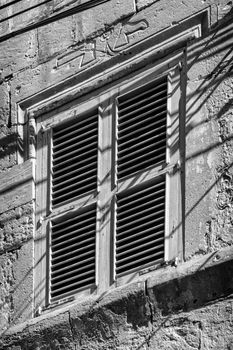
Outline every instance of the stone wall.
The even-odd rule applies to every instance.
[[[233,223],[232,219],[233,203],[233,158],[232,151],[233,121],[233,48],[233,11],[232,2],[225,0],[185,1],[171,0],[99,0],[86,1],[58,0],[6,1],[0,3],[0,226],[0,327],[2,334],[0,348],[16,350],[37,349],[184,349],[233,349],[232,328],[232,267]],[[35,199],[33,165],[28,153],[29,146],[25,134],[28,121],[24,118],[29,107],[39,105],[39,113],[45,112],[46,108],[41,101],[46,101],[55,96],[54,109],[71,102],[63,96],[65,91],[88,79],[99,72],[119,63],[137,51],[137,46],[158,35],[159,41],[163,40],[163,33],[174,35],[189,27],[189,23],[199,23],[202,27],[202,36],[185,44],[187,83],[184,90],[186,101],[185,139],[184,144],[185,175],[182,185],[184,260],[176,267],[165,267],[124,287],[114,289],[105,296],[94,296],[45,313],[35,319],[33,270],[34,248],[34,211]],[[95,90],[95,80],[89,89]],[[167,53],[160,52],[160,57]],[[78,96],[75,91],[73,98]]]

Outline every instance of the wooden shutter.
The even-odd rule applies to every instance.
[[[150,166],[154,166],[159,163],[166,161],[166,129],[167,107],[167,77],[165,76],[160,80],[122,96],[118,100],[118,179],[131,175],[137,171],[141,171]]]
[[[51,302],[68,296],[76,292],[81,289],[94,285],[95,281],[96,234],[96,203],[87,205],[82,205],[80,209],[69,211],[65,210],[65,215],[56,215],[56,213],[62,212],[64,205],[71,203],[97,190],[97,171],[98,167],[97,163],[98,153],[98,111],[96,110],[89,113],[68,123],[59,125],[53,129],[52,150],[52,190],[51,196],[52,208],[55,218],[51,220],[50,231],[50,244],[51,248],[50,269],[50,298]]]
[[[98,138],[98,114],[96,111],[82,119],[54,129],[53,134],[53,152],[52,175],[52,206],[55,207],[73,199],[96,189],[97,183],[97,160]]]
[[[126,178],[132,178],[130,189],[128,189],[118,192],[116,201],[117,205],[116,222],[116,275],[119,276],[152,264],[156,264],[162,262],[164,257],[165,218],[166,174],[156,176],[148,181],[142,181],[136,185],[132,185],[137,177],[148,169],[158,167],[158,165],[166,166],[167,136],[167,111],[168,87],[167,77],[166,75],[161,78],[123,95],[118,98],[118,134],[117,175],[119,184]]]
[[[150,183],[143,186],[138,186],[128,192],[126,191],[118,195],[117,200],[117,222],[116,245],[116,271],[117,275],[140,267],[148,264],[161,262],[164,257],[164,241],[165,219],[165,177],[163,177],[152,184]]]
[[[51,230],[51,300],[63,297],[84,287],[87,288],[95,283],[95,248],[96,214],[96,206],[89,206],[89,207],[79,211],[76,215],[69,217],[71,218],[55,221],[57,220],[52,221]]]

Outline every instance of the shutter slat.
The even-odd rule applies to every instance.
[[[74,141],[78,141],[79,139],[83,138],[83,134],[86,137],[94,132],[95,133],[98,129],[98,123],[95,117],[94,123],[93,121],[91,124],[91,122],[84,126],[86,127],[82,128],[79,128],[81,127],[77,124],[74,130],[68,131],[67,129],[69,128],[66,128],[66,134],[61,138],[57,137],[56,133],[53,135],[55,135],[55,139],[53,145],[54,150],[57,152],[59,152],[59,150],[68,144]],[[81,133],[79,132],[82,131]],[[91,125],[91,129],[90,127]]]
[[[55,220],[51,222],[51,298],[61,298],[63,293],[73,293],[80,287],[87,287],[91,280],[93,285],[95,278],[95,258],[96,252],[95,245],[96,235],[95,231],[96,221],[96,205],[91,205],[75,213],[72,213],[72,216],[68,218],[59,218],[59,222]],[[89,274],[90,278],[86,279]]]
[[[128,111],[125,113],[126,110],[119,109],[119,118],[120,119],[122,123],[127,120],[131,119],[132,114],[134,116],[140,115],[145,112],[149,110],[150,111],[153,109],[157,109],[157,107],[159,108],[160,106],[164,104],[166,105],[167,98],[166,93],[162,93],[165,95],[163,97],[157,100],[156,97],[157,96],[150,96],[150,98],[146,100],[140,100],[140,96],[139,98],[139,102],[136,103],[128,108]],[[152,102],[149,101],[153,100],[152,101]]]
[[[148,197],[146,196],[154,195],[154,193],[161,193],[161,190],[164,191],[165,181],[164,182],[164,177],[161,177],[159,182],[152,183],[149,188],[149,191],[147,186],[141,188],[139,193],[134,191],[135,190],[128,191],[127,196],[118,196],[118,204],[120,204],[121,208],[124,208],[124,203],[128,204],[131,200],[134,204],[137,197],[140,199],[143,197]]]
[[[148,110],[147,112],[141,113],[139,115],[135,115],[131,118],[123,122],[123,121],[120,122],[118,126],[118,128],[121,132],[123,130],[125,131],[133,127],[132,124],[132,119],[134,120],[134,126],[138,128],[141,124],[148,123],[155,120],[154,118],[154,114],[156,114],[157,117],[160,117],[165,114],[165,107],[167,107],[167,103],[162,104],[164,105],[159,105],[159,106],[153,109]],[[159,121],[158,119],[158,124],[162,119],[162,117]],[[146,118],[144,117],[149,116]],[[153,116],[150,115],[153,114]]]
[[[143,87],[139,90],[143,90],[138,94],[135,94],[135,90],[131,91],[132,97],[128,98],[129,97],[125,98],[123,96],[123,99],[120,97],[120,101],[122,99],[120,102],[123,109],[124,107],[124,106],[128,104],[132,105],[133,104],[132,102],[136,100],[138,100],[138,96],[143,97],[153,93],[155,91],[160,91],[162,88],[162,91],[166,88],[167,80],[165,76],[164,78],[157,86],[157,83],[154,87],[154,83],[151,87],[148,86],[148,84],[144,90]],[[137,89],[136,90],[137,92]]]
[[[129,243],[122,242],[124,241],[118,242],[118,244],[116,250],[119,258],[119,256],[121,256],[121,252],[123,249],[123,253],[122,254],[125,254],[125,250],[127,250],[127,254],[130,254],[133,250],[134,249],[130,250],[130,247],[132,247],[140,242],[140,245],[143,244],[143,248],[144,250],[147,245],[151,245],[151,240],[150,242],[151,237],[155,234],[153,231],[151,232],[145,236],[135,239],[138,236],[134,235],[134,240],[132,241],[131,239]],[[163,231],[161,232],[160,230],[160,236],[162,232],[162,237],[159,237],[153,240],[154,244],[156,244],[159,242],[165,241],[164,240],[164,235],[163,237],[164,232]],[[121,247],[120,243],[124,243],[123,248]],[[149,242],[148,243],[144,242],[146,241],[149,240]],[[136,247],[135,250],[140,248]],[[158,234],[155,235],[158,236]],[[142,246],[141,247],[142,249]]]
[[[131,137],[134,137],[134,135],[139,133],[139,129],[143,134],[145,131],[145,130],[152,129],[156,129],[162,126],[166,125],[166,113],[163,111],[162,110],[161,116],[163,116],[159,119],[157,120],[153,120],[155,119],[154,116],[150,116],[149,118],[141,120],[141,118],[140,117],[140,122],[138,123],[135,122],[134,127],[131,125],[123,130],[125,132],[119,132],[120,136],[120,140],[118,140],[118,144],[122,144],[125,142],[124,139],[127,139],[130,132]]]
[[[58,277],[63,276],[63,272],[66,273],[70,270],[73,272],[74,270],[75,272],[77,267],[79,270],[80,265],[83,265],[83,261],[78,261],[78,262],[71,264],[70,264],[67,266],[63,267],[59,269],[59,268],[53,271],[52,269],[51,274],[51,276],[55,279],[60,278]],[[90,263],[91,261],[90,265],[95,264],[95,259],[94,257],[90,257],[85,259],[85,265]]]
[[[164,96],[164,97],[158,100],[154,100],[150,103],[146,103],[147,101],[142,101],[145,102],[145,103],[142,107],[138,108],[137,109],[138,102],[136,105],[134,110],[132,105],[132,111],[122,115],[121,110],[120,108],[119,110],[119,118],[122,122],[125,119],[131,119],[131,117],[139,114],[140,115],[142,114],[140,113],[148,109],[150,110],[157,107],[153,107],[158,105],[158,108],[161,108],[160,106],[167,105],[167,96]]]
[[[61,278],[63,280],[61,280],[57,282],[56,283],[54,278],[53,288],[57,288],[58,286],[63,285],[67,283],[71,284],[73,282],[71,281],[77,280],[77,276],[72,276],[72,277],[66,274],[62,275]],[[91,274],[93,275],[95,273],[95,269],[93,269],[93,265],[87,265],[85,267],[87,271],[85,271],[82,273],[81,274],[79,270],[79,277],[81,277],[85,276],[90,273]]]
[[[80,251],[81,253],[85,250],[84,249],[88,251],[89,254],[93,249],[95,242],[93,238],[93,242],[90,244],[84,247],[81,247],[77,249],[73,249],[72,251],[72,255],[76,254],[80,256],[81,256]],[[55,267],[56,264],[56,261],[63,259],[69,258],[71,256],[71,252],[64,252],[64,248],[60,253],[59,256],[54,256],[54,254],[52,254],[52,259]],[[70,249],[71,248],[73,248],[78,245],[71,245]],[[67,247],[66,251],[68,249]],[[62,253],[63,252],[65,253]]]
[[[148,136],[152,135],[156,136],[156,135],[159,131],[164,130],[166,133],[166,128],[164,125],[164,123],[156,128],[155,129],[154,124],[153,122],[150,126],[146,125],[143,129],[143,127],[132,132],[130,132],[130,140],[127,133],[126,135],[120,137],[120,141],[118,144],[118,146],[119,152],[122,147],[127,147],[127,145],[133,143],[131,142],[136,142],[142,139],[148,138]],[[126,141],[123,140],[126,138]]]
[[[78,263],[70,264],[70,266],[66,268],[60,269],[53,271],[52,270],[53,281],[57,283],[59,281],[64,279],[68,279],[69,277],[76,276],[77,279],[77,274],[78,272],[79,276],[85,271],[89,271],[93,270],[95,266],[95,262],[94,259],[88,258],[90,259],[86,259],[82,262],[79,261]]]
[[[58,232],[58,230],[68,227],[67,226],[67,224],[69,228],[71,223],[79,223],[80,221],[80,226],[86,220],[90,220],[92,219],[92,215],[95,215],[95,208],[93,205],[93,209],[91,206],[88,211],[84,211],[79,213],[79,221],[76,220],[76,217],[67,218],[64,224],[64,221],[53,222],[53,234]]]
[[[156,211],[157,217],[158,215],[158,220],[161,218],[159,217],[164,218],[162,217],[164,216],[160,215],[164,213],[164,210],[158,210],[160,211]],[[123,224],[120,226],[122,230],[123,229],[124,229],[130,226],[132,226],[132,222],[129,222],[127,224]],[[143,221],[144,220],[149,220],[150,222],[150,218],[151,220],[153,214],[151,214],[153,213],[149,214],[143,217]],[[139,218],[135,220],[134,219],[133,223],[136,224],[139,222],[141,222],[142,219],[140,218]]]
[[[125,217],[128,217],[133,215],[137,215],[138,210],[141,208],[141,204],[143,199],[138,199],[138,201],[135,201],[135,205],[126,207],[124,211],[120,213],[118,213],[118,221],[124,220]],[[146,200],[146,205],[143,207],[150,207],[157,208],[159,204],[160,203],[164,203],[165,199],[165,198],[164,194],[163,196],[154,198],[154,196],[152,193],[151,196],[153,198],[148,197]]]
[[[164,145],[156,150],[152,150],[145,155],[142,155],[134,159],[129,160],[126,162],[118,162],[118,170],[119,178],[124,178],[122,177],[130,175],[136,172],[137,171],[143,170],[150,166],[164,162],[164,159],[166,155],[166,148]],[[131,168],[127,167],[128,164],[129,166],[132,162],[134,164],[129,167]]]
[[[137,198],[138,196],[134,200],[133,204],[134,204],[132,209],[129,208],[129,204],[127,202],[125,205],[121,203],[121,208],[123,209],[125,206],[124,212],[120,213],[123,214],[128,211],[130,211],[139,207],[140,208],[143,198],[143,193],[141,198]],[[152,201],[154,197],[154,193],[153,192],[149,194],[146,194],[147,203]],[[162,189],[155,193],[158,195],[159,195],[165,191]],[[156,200],[157,201],[164,199],[164,196],[158,197],[157,195]],[[153,197],[152,198],[152,199],[149,198]],[[118,204],[120,202],[119,200]]]
[[[134,257],[133,261],[127,261],[127,259],[125,259],[120,268],[119,268],[118,264],[117,267],[118,273],[119,275],[124,273],[125,271],[130,272],[135,270],[136,268],[137,270],[141,267],[142,268],[146,266],[151,265],[151,261],[158,264],[158,263],[162,263],[164,260],[163,253],[160,251],[156,252],[155,250],[155,252],[141,258],[140,259],[138,254],[138,258]]]
[[[53,129],[52,170],[52,205],[56,207],[79,196],[87,194],[91,191],[97,190],[97,175],[98,135],[98,114],[96,110],[85,116],[85,118],[76,119],[75,121],[70,121],[66,124]]]
[[[72,132],[77,130],[78,129],[76,128],[81,129],[86,127],[86,125],[90,125],[94,120],[95,122],[98,115],[95,110],[94,113],[82,119],[80,118],[78,118],[68,125],[62,126],[54,130],[53,134],[57,137],[55,138],[60,141],[62,138],[67,137],[67,133],[71,133],[72,135]]]
[[[154,264],[159,259],[163,258],[164,254],[165,215],[165,176],[163,175],[150,182],[138,185],[117,195],[116,232],[116,275],[127,273],[133,269],[139,269],[146,264]]]
[[[70,284],[70,289],[74,292],[81,288],[85,286],[87,288],[92,286],[94,282],[94,280],[91,273],[91,276],[82,280],[83,281],[77,281],[74,283]],[[53,287],[51,290],[51,294],[53,298],[58,297],[59,295],[59,299],[62,298],[63,298],[71,291],[67,291],[67,286],[63,286],[65,287],[58,288],[54,291]],[[89,274],[85,274],[86,276]]]
[[[75,236],[71,238],[66,239],[68,238],[66,237],[69,237],[69,235],[66,234],[65,237],[65,242],[68,243],[73,242],[78,239],[77,238],[75,234],[77,234],[78,230],[73,230],[72,232],[71,230],[70,236],[71,236]],[[64,236],[62,236],[62,238],[57,237],[59,238],[56,241],[56,239],[53,239],[53,249],[56,249],[63,245],[64,245],[63,239],[64,241]],[[82,238],[85,237],[89,236],[91,231],[87,232],[86,232],[82,234],[79,234],[79,238],[82,237]],[[59,239],[61,241],[57,243],[56,242]]]
[[[138,256],[141,257],[142,255],[142,248],[141,244],[143,244],[143,251],[144,249],[147,253],[147,254],[154,250],[155,249],[151,242],[148,242],[146,243],[141,240],[137,240],[139,241],[136,241],[131,244],[126,244],[124,247],[125,249],[116,249],[117,255],[120,260],[121,258],[121,262],[127,261],[129,256],[133,259],[137,258]],[[157,240],[154,240],[154,244],[156,244],[156,249],[160,250],[160,248],[163,248],[165,244],[161,244],[159,246],[158,242],[160,243],[161,241],[161,239]],[[140,242],[140,246],[132,247],[132,245],[137,243]],[[162,241],[164,240],[163,238]]]
[[[94,162],[90,162],[82,167],[78,167],[78,169],[73,169],[75,170],[69,171],[68,172],[68,173],[63,174],[59,176],[56,173],[56,176],[53,176],[53,183],[55,187],[56,183],[60,183],[62,180],[63,179],[77,174],[77,170],[78,170],[78,173],[83,174],[81,173],[85,173],[86,170],[90,168],[92,169],[96,167],[97,166],[96,161]]]
[[[118,98],[118,133],[117,137],[118,145],[118,149],[117,170],[119,179],[132,174],[138,171],[142,171],[149,167],[154,166],[162,162],[166,163],[166,154],[167,138],[166,129],[167,101],[167,76],[161,77],[161,79],[146,85],[138,89],[132,91]]]
[[[156,238],[157,237],[164,234],[163,230],[157,231],[156,232],[155,227],[152,228],[150,227],[145,230],[136,233],[135,232],[133,237],[137,239],[137,237],[145,237],[145,239],[151,235],[154,234],[156,234]],[[118,247],[128,241],[132,242],[130,241],[133,239],[129,236],[127,236],[123,238],[122,239],[120,235],[118,235],[118,239],[117,244]],[[152,231],[153,229],[153,233]],[[164,240],[164,237],[163,238]]]
[[[67,155],[71,156],[75,154],[82,154],[82,155],[89,152],[89,150],[90,150],[97,146],[97,139],[92,142],[87,144],[87,145],[81,147],[80,148],[78,143],[76,146],[78,148],[72,151],[67,154],[65,154],[61,156],[56,156],[56,153],[53,154],[53,164],[55,165],[59,164],[63,164],[63,159],[65,160],[67,159]]]
[[[71,150],[76,149],[78,143],[79,147],[79,150],[82,144],[88,143],[88,144],[92,141],[96,142],[96,135],[98,130],[96,127],[94,130],[90,130],[88,134],[92,134],[91,136],[87,137],[87,133],[78,138],[74,138],[67,141],[67,143],[60,144],[58,145],[62,148],[58,150],[55,146],[53,149],[56,153],[56,157],[54,157],[54,161],[55,161],[61,157],[60,155],[62,155],[67,152],[70,152],[71,155],[73,151]],[[85,137],[84,139],[82,138]]]
[[[77,256],[72,257],[68,259],[68,257],[65,261],[68,265],[71,262],[77,261],[75,262],[79,261],[80,258],[83,259],[84,262],[91,257],[94,256],[95,249],[92,250],[88,251],[81,254],[77,257]],[[54,271],[59,267],[64,266],[64,262],[62,261],[60,262],[54,263],[52,267]]]
[[[77,248],[80,244],[81,246],[80,248],[73,251],[73,253],[75,253],[79,251],[84,249],[82,245],[86,244],[85,249],[88,249],[88,247],[92,247],[93,245],[93,237],[89,237],[84,240],[81,241],[81,245],[76,237],[76,243],[75,241],[72,245],[72,242],[65,242],[66,246],[62,248],[58,249],[54,245],[52,248],[52,257],[55,261],[56,258],[60,258],[64,256],[64,254],[66,254],[70,255],[70,252],[69,250]],[[67,247],[67,243],[71,243],[68,245]],[[67,253],[66,253],[68,249],[69,252]],[[91,242],[91,243],[89,246],[88,244]]]
[[[138,225],[137,226],[137,230],[133,227],[132,227],[129,229],[121,231],[120,228],[118,229],[117,236],[120,239],[120,241],[122,236],[132,236],[139,230],[141,230],[141,232],[147,231],[147,230],[151,229],[152,225],[153,225],[154,230],[160,229],[164,227],[164,224],[165,216],[152,220],[148,223],[148,222]]]
[[[91,227],[93,230],[93,225],[95,225],[91,222],[90,224],[86,219],[85,226],[86,227],[80,227],[79,223],[76,223],[72,225],[68,226],[68,228],[64,228],[64,229],[52,234],[53,240],[53,242],[56,242],[60,240],[65,238],[66,239],[75,233],[81,235],[79,236],[84,236],[88,234],[91,230],[92,232]],[[85,232],[81,234],[80,233],[80,232]],[[59,234],[62,232],[62,235]]]
[[[140,208],[140,216],[142,216],[145,218],[145,219],[151,215],[155,215],[155,210],[157,215],[158,214],[163,213],[163,209],[161,212],[159,209],[159,208],[164,206],[164,201],[161,203],[156,204],[158,205],[152,205],[147,208],[148,207],[144,205]],[[128,212],[126,217],[121,219],[118,216],[118,223],[122,225],[122,227],[126,227],[124,226],[124,222],[128,222],[128,225],[130,225],[129,221],[134,220],[134,223],[138,221],[138,220],[142,221],[141,217],[139,218],[138,217],[139,215],[139,213],[137,212],[133,214],[131,214]],[[151,213],[151,214],[148,213],[152,212]],[[134,218],[138,218],[139,219],[137,219]]]
[[[94,191],[96,187],[95,184],[96,183],[87,183],[84,187],[84,185],[80,188],[79,188],[77,183],[75,188],[74,186],[70,191],[58,196],[57,195],[55,199],[54,197],[55,197],[54,193],[53,196],[52,203],[54,207],[59,205],[66,204],[64,203],[71,200],[69,199],[73,199],[82,195],[87,194]]]
[[[55,192],[57,196],[61,193],[70,189],[71,188],[72,190],[75,186],[76,187],[73,183],[74,182],[80,186],[82,186],[82,184],[87,182],[87,180],[90,180],[90,182],[94,179],[96,178],[95,169],[91,169],[91,171],[87,172],[85,175],[85,179],[77,181],[79,180],[77,179],[83,178],[83,174],[73,177],[56,185],[53,185],[53,189],[52,193],[54,193]],[[94,172],[94,176],[93,174]]]
[[[126,158],[129,157],[131,157],[131,153],[133,153],[134,156],[138,153],[146,152],[148,150],[146,149],[151,149],[153,144],[153,148],[155,148],[166,140],[166,132],[156,135],[152,138],[141,141],[139,140],[137,144],[132,144],[132,139],[131,142],[131,146],[121,149],[123,150],[118,152],[121,161]],[[161,139],[157,141],[156,142],[157,139],[162,137],[163,136],[162,141]],[[148,147],[143,145],[146,144],[149,143]],[[135,150],[136,147],[140,149],[136,150],[138,149]],[[125,156],[124,153],[127,153]],[[151,150],[154,151],[154,150],[155,149]]]
[[[95,158],[96,162],[95,162],[97,165],[97,159],[96,152],[95,148],[87,154],[86,154],[84,160],[82,154],[77,154],[75,157],[67,158],[67,160],[63,160],[62,164],[56,164],[58,165],[53,164],[53,177],[54,177],[62,172],[69,171],[69,169],[75,166],[82,167],[80,166],[84,163],[85,164],[89,161],[93,161]],[[68,166],[67,164],[68,162]]]

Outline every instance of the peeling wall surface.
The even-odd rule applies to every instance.
[[[1,0],[0,7],[0,350],[106,349],[129,350],[175,349],[196,350],[233,350],[233,97],[233,2],[225,0],[68,0]],[[145,59],[136,64],[143,52],[149,53],[152,46],[155,51],[153,64],[180,51],[185,58],[180,68],[184,76],[181,94],[183,98],[181,132],[182,137],[181,172],[182,252],[177,261],[142,275],[125,284],[112,286],[101,293],[94,293],[39,312],[35,287],[35,233],[37,225],[35,218],[36,197],[35,192],[35,168],[36,156],[34,149],[35,138],[32,119],[69,107],[88,93],[95,95],[95,91],[127,77],[123,67],[128,63],[130,74],[151,63]]]

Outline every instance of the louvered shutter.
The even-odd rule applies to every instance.
[[[74,121],[70,124],[54,129],[53,134],[53,149],[52,180],[52,205],[57,206],[96,189],[97,179],[97,159],[98,137],[98,115],[95,110],[93,113],[80,120]]]
[[[134,177],[153,167],[166,164],[167,134],[167,75],[160,79],[128,93],[118,98],[118,153],[117,164],[118,182],[124,181],[125,178]],[[139,185],[131,186],[129,190],[122,191],[117,194],[116,235],[116,275],[118,276],[149,265],[158,263],[164,260],[165,213],[166,175],[160,175],[149,181],[141,182]]]
[[[167,107],[167,76],[153,84],[146,85],[140,89],[132,92],[123,96],[118,98],[118,179],[131,175],[136,172],[142,171],[148,167],[153,166],[159,163],[166,161],[166,129]]]
[[[98,141],[98,112],[95,110],[89,114],[71,121],[67,124],[54,128],[53,133],[52,160],[52,209],[56,214],[56,211],[62,210],[64,204],[71,203],[79,198],[97,190],[97,171]],[[96,204],[91,204],[69,213],[63,216],[59,216],[51,221],[51,246],[50,279],[51,301],[63,298],[83,288],[87,288],[95,283],[96,229]]]
[[[90,286],[95,283],[95,241],[96,219],[96,207],[94,206],[84,211],[80,211],[73,217],[60,221],[53,221],[51,229],[52,233],[51,242],[52,255],[51,260],[51,299],[61,298],[80,289],[81,288]]]

